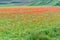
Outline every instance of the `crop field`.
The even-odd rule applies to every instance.
[[[60,0],[0,0],[0,6],[9,6],[7,5],[11,6],[15,5],[16,6],[60,6]]]
[[[14,7],[10,7],[6,8],[8,7],[3,8],[5,7],[0,7],[0,40],[60,40],[60,7],[20,7],[22,8]]]

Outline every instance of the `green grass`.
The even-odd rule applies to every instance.
[[[12,16],[8,16],[0,17],[0,40],[60,40],[60,20],[56,20],[53,19],[57,17],[58,19],[58,16],[55,16],[53,15],[54,16],[50,15],[49,16],[46,20],[46,16],[43,16],[43,20],[40,20],[38,19],[42,16],[36,15],[32,15],[28,14],[27,16],[27,14],[23,15],[24,14],[18,14],[20,15],[16,14],[18,15],[14,16],[14,19]],[[55,21],[49,22],[51,23],[47,22],[50,20],[54,20]]]

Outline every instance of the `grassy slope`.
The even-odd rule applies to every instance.
[[[42,5],[48,6],[52,6],[56,5],[56,2],[57,4],[60,0],[34,0],[36,1],[30,4],[27,5],[34,6],[44,6]],[[50,2],[49,3],[49,1],[50,1]]]
[[[45,9],[45,8],[38,8],[37,9],[36,8],[35,9],[33,8],[33,9],[26,9],[24,8],[22,10],[19,11],[18,9],[16,9],[17,12],[14,11],[15,10],[15,7],[13,11],[11,11],[12,9],[9,9],[7,13],[7,9],[4,9],[2,8],[2,9],[0,8],[1,10],[0,10],[0,40],[60,40],[60,8],[57,8],[55,9],[55,8],[47,8]],[[1,11],[1,10],[3,10]],[[20,8],[21,9],[21,8]],[[37,10],[38,9],[38,10]],[[5,10],[5,11],[4,11]],[[9,10],[10,10],[10,11]],[[35,10],[35,11],[34,11]],[[13,11],[14,11],[14,12]]]

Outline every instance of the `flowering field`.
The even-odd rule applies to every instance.
[[[39,8],[35,7],[27,7],[25,8],[26,7],[22,8],[24,7],[19,8],[15,7],[11,7],[5,8],[7,7],[3,8],[5,7],[0,7],[0,40],[60,40],[60,8],[58,7],[37,7]]]

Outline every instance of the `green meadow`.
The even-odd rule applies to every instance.
[[[54,15],[55,12],[49,13],[51,12],[45,12],[41,14],[35,14],[37,15],[32,14],[28,14],[18,13],[15,15],[16,14],[10,15],[11,14],[6,15],[2,13],[1,15],[0,13],[0,40],[60,40],[60,15],[59,17],[60,13],[60,12],[58,12],[55,14]],[[8,11],[8,13],[9,13],[9,12]]]

